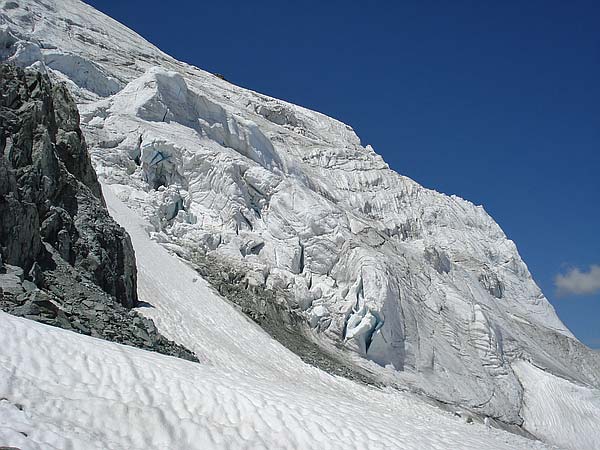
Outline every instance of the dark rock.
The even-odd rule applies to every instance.
[[[36,284],[28,280],[26,280],[22,282],[22,287],[27,291],[33,291],[37,289],[37,288]]]
[[[4,269],[4,273],[0,273],[0,292],[17,296],[25,291],[22,285],[23,277],[23,272],[21,268],[17,266],[5,265]]]
[[[33,303],[28,302],[23,305],[15,308],[10,312],[14,315],[23,317],[28,316],[35,316],[40,314],[40,308]]]
[[[192,353],[160,335],[153,322],[128,309],[137,305],[137,276],[134,252],[128,235],[109,215],[79,127],[79,115],[75,104],[64,86],[51,84],[47,76],[0,64],[0,309],[19,316],[57,327],[190,360],[198,361]]]
[[[72,326],[77,330],[83,334],[90,335],[91,333],[90,329],[85,325],[78,320],[76,320],[72,322]]]
[[[65,86],[52,84],[46,76],[1,64],[0,69],[0,201],[0,252],[5,263],[16,265],[33,272],[34,284],[41,285],[44,270],[39,270],[46,255],[44,241],[54,247],[65,261],[77,268],[104,290],[128,307],[136,306],[137,300],[135,258],[129,236],[109,215],[79,127],[79,113]]]

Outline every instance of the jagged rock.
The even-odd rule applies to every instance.
[[[127,310],[137,304],[136,265],[134,252],[128,235],[109,215],[79,127],[79,115],[75,104],[65,86],[52,84],[46,75],[0,64],[0,308],[12,314],[89,335],[136,346],[191,360],[196,359],[189,351],[161,336],[151,320],[143,318]]]
[[[0,160],[0,248],[5,261],[31,271],[36,284],[41,284],[43,277],[39,262],[45,259],[44,241],[57,249],[62,258],[88,275],[93,281],[126,306],[134,306],[137,301],[135,260],[129,237],[110,217],[105,208],[100,186],[90,161],[85,141],[79,127],[79,115],[75,104],[64,85],[52,85],[48,78],[40,73],[28,72],[3,64],[0,68],[0,149],[3,156]]]
[[[46,270],[44,285],[49,288],[26,291],[21,287],[28,282],[18,276],[24,274],[20,268],[7,267],[11,279],[17,288],[12,292],[0,292],[0,309],[15,315],[91,336],[138,347],[194,361],[196,357],[186,349],[166,339],[160,335],[152,320],[142,317],[135,311],[126,308],[93,283],[82,281],[78,271],[59,256],[57,250],[47,244],[47,249],[56,265],[53,270]],[[6,274],[0,274],[0,285],[3,278]]]

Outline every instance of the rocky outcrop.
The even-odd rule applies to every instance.
[[[44,272],[44,288],[40,289],[31,281],[27,280],[22,268],[0,263],[0,309],[15,315],[90,336],[186,359],[196,361],[196,357],[186,349],[168,340],[159,334],[152,320],[146,318],[116,302],[114,298],[103,291],[95,284],[83,278],[78,270],[66,263],[50,245],[46,244],[46,248],[56,265],[53,269]]]
[[[52,84],[46,75],[0,64],[0,309],[12,314],[81,333],[192,360],[197,359],[191,352],[161,336],[151,320],[144,318],[130,308],[138,305],[135,256],[129,236],[109,215],[79,124],[79,116],[76,105],[64,85]]]
[[[0,163],[0,243],[2,256],[6,263],[22,267],[28,274],[36,263],[40,264],[48,258],[43,242],[50,244],[66,262],[80,270],[83,274],[126,307],[135,306],[137,302],[135,258],[130,240],[125,231],[111,219],[104,205],[101,189],[89,158],[84,138],[79,127],[79,115],[75,104],[64,86],[51,84],[47,78],[39,73],[30,73],[5,65],[0,68],[0,151],[2,155]]]

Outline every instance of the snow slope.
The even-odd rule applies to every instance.
[[[77,0],[24,0],[0,2],[0,58],[24,66],[32,65],[67,83],[79,100],[84,130],[98,175],[105,183],[118,185],[118,196],[150,224],[153,238],[187,255],[200,250],[246,271],[246,284],[278,292],[305,317],[307,326],[325,346],[338,345],[364,358],[361,363],[391,384],[406,386],[444,401],[457,404],[510,423],[521,424],[524,390],[531,373],[516,374],[512,364],[524,359],[563,379],[592,388],[600,387],[600,357],[577,341],[562,323],[534,281],[514,245],[482,207],[430,190],[392,171],[370,146],[364,146],[349,126],[321,114],[232,85],[208,73],[169,57],[127,28]],[[158,304],[146,312],[155,318],[162,333],[199,352],[206,362],[232,371],[234,359],[245,357],[254,338],[271,347],[277,345],[255,334],[224,352],[209,351],[197,339],[195,327],[204,329],[201,337],[212,346],[226,345],[210,327],[219,324],[224,311],[193,302],[180,311],[171,303]],[[278,373],[273,362],[254,360],[246,371],[255,368],[267,377]],[[152,290],[186,289],[161,278],[147,284]],[[565,428],[576,416],[562,418]],[[243,332],[233,326],[229,336]]]
[[[160,448],[211,449],[472,449],[521,449],[549,448],[538,441],[532,441],[476,423],[468,424],[462,419],[428,405],[409,394],[371,388],[328,375],[305,364],[236,312],[199,279],[195,281],[195,272],[146,236],[143,223],[105,187],[105,194],[111,209],[131,234],[140,267],[140,298],[153,304],[163,329],[172,331],[172,336],[194,345],[202,362],[198,364],[91,338],[0,313],[0,444],[16,446],[22,449],[137,449]],[[186,317],[191,304],[206,313]]]
[[[219,368],[273,381],[284,378],[295,383],[310,382],[310,377],[323,376],[322,372],[301,362],[299,357],[288,351],[269,336],[257,325],[241,314],[225,301],[190,267],[170,254],[167,250],[150,239],[147,230],[153,228],[119,200],[118,195],[123,187],[118,185],[104,185],[103,190],[110,213],[117,222],[127,230],[132,240],[138,263],[138,288],[140,299],[151,304],[149,308],[140,308],[141,312],[154,320],[158,328],[164,332],[166,337],[180,343],[195,353],[202,363]]]
[[[512,365],[524,385],[524,398],[522,415],[527,429],[537,436],[565,448],[580,449],[600,449],[600,391],[583,386],[579,386],[554,376],[524,361],[520,361]]]
[[[276,384],[261,379],[90,338],[0,313],[0,445],[15,446],[22,450],[47,449],[293,449],[482,449],[548,448],[542,444],[476,424],[470,425],[416,401],[389,393],[370,391],[336,380],[315,389],[288,381]],[[339,387],[353,388],[346,391]]]

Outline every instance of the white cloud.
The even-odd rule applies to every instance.
[[[588,271],[582,271],[577,268],[570,269],[566,274],[558,274],[555,278],[555,285],[559,295],[590,295],[600,291],[600,265],[591,265]]]

